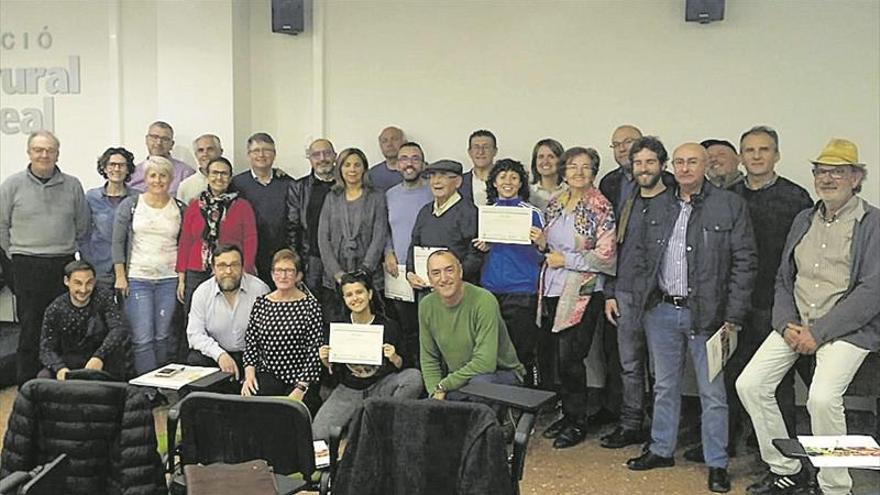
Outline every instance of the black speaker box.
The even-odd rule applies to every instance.
[[[304,0],[271,0],[272,26],[272,31],[276,33],[280,33],[296,35],[304,31]]]
[[[725,0],[686,0],[686,22],[698,22],[703,24],[723,20],[724,16]]]

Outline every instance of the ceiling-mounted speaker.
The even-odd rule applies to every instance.
[[[282,33],[292,35],[296,35],[304,31],[304,0],[271,0],[272,31],[276,33]]]
[[[685,0],[686,4],[686,22],[698,22],[702,24],[706,24],[711,22],[723,20],[724,16],[725,0]]]

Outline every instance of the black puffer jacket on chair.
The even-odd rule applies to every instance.
[[[167,492],[161,461],[157,451],[154,420],[151,407],[142,389],[118,383],[36,379],[28,382],[20,389],[9,420],[0,461],[0,477],[4,477],[15,471],[28,471],[51,460],[61,453],[66,453],[70,459],[66,495],[154,495]]]

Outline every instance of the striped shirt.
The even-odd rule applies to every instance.
[[[691,204],[679,199],[681,209],[668,242],[659,273],[659,285],[663,293],[674,296],[688,296],[688,268],[687,253],[689,249],[687,245],[687,234],[688,222],[693,209]]]
[[[813,215],[809,229],[795,248],[794,255],[797,271],[794,286],[795,303],[804,323],[824,316],[847,291],[850,282],[852,237],[854,229],[854,223],[866,213],[860,198],[853,196],[831,219],[824,216],[824,207],[819,207]]]

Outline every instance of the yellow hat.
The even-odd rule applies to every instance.
[[[845,139],[833,138],[828,143],[816,159],[811,161],[814,165],[839,166],[850,165],[852,166],[865,167],[865,164],[858,162],[858,149],[855,143]]]

